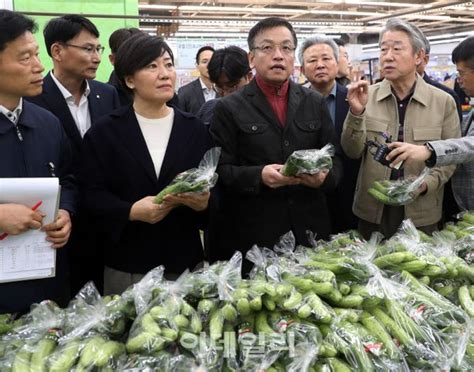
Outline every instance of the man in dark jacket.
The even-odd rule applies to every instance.
[[[211,252],[213,260],[230,258],[235,250],[246,252],[255,244],[272,248],[280,236],[290,231],[294,233],[297,243],[308,244],[307,230],[317,233],[319,238],[327,238],[330,232],[330,222],[324,189],[335,189],[341,174],[341,164],[336,134],[323,99],[319,94],[300,86],[289,79],[293,70],[297,40],[292,25],[282,18],[268,18],[259,22],[251,29],[248,37],[250,65],[255,67],[257,77],[241,90],[222,99],[216,107],[210,130],[217,144],[223,148],[218,171],[221,186],[219,244],[220,252]],[[337,150],[332,171],[320,172],[313,175],[303,174],[296,177],[284,177],[280,172],[286,159],[296,150],[321,148],[328,143],[336,144]]]
[[[347,88],[336,82],[336,78],[338,71],[338,63],[340,56],[337,44],[331,39],[324,37],[311,37],[304,41],[299,52],[299,58],[302,72],[310,83],[312,88],[324,97],[339,140],[341,136],[343,126],[349,107],[347,100]],[[352,211],[352,207],[360,161],[352,159],[343,154],[343,177],[334,191],[328,194],[328,200],[331,213],[332,225],[332,233],[338,233],[357,228],[357,219]]]
[[[79,169],[82,140],[87,130],[96,123],[99,118],[120,107],[119,97],[114,87],[94,80],[99,66],[104,48],[99,41],[99,32],[94,24],[87,18],[77,15],[67,15],[50,20],[44,30],[44,37],[47,50],[53,61],[54,69],[45,76],[42,95],[30,98],[32,102],[48,110],[58,117],[70,141],[73,152],[73,168],[75,173]],[[103,270],[101,248],[102,244],[98,243],[94,231],[94,222],[80,210],[74,218],[75,229],[72,234],[70,245],[71,261],[75,262],[71,269],[71,289],[73,293],[78,291],[87,281],[93,280],[100,291],[102,284],[102,278]]]
[[[59,211],[55,222],[45,226],[41,209],[33,211],[31,205],[0,202],[0,232],[10,234],[4,239],[10,239],[29,230],[42,228],[46,233],[46,238],[57,251],[56,276],[52,278],[0,283],[0,313],[9,312],[26,312],[33,303],[48,299],[59,302],[64,307],[67,303],[68,289],[64,281],[68,268],[64,249],[60,249],[67,243],[71,230],[70,213],[75,213],[77,196],[76,188],[70,173],[71,152],[67,138],[57,118],[47,111],[22,99],[25,96],[32,96],[41,93],[43,80],[42,73],[44,69],[38,58],[38,45],[32,33],[37,29],[36,23],[22,15],[6,10],[0,10],[0,178],[47,177],[52,176],[48,163],[55,164],[55,176],[59,177],[61,188]]]
[[[209,76],[209,73],[207,68],[208,64],[212,57],[215,49],[209,46],[204,46],[197,51],[196,58],[196,66],[200,74],[199,78],[181,87],[178,91],[178,105],[182,110],[196,115],[204,103],[212,99],[216,98],[216,94]]]

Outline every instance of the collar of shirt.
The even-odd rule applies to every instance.
[[[199,78],[205,99],[206,102],[212,99],[216,98],[216,91],[212,88],[208,89],[204,82],[201,78]]]
[[[12,111],[1,105],[0,106],[0,112],[6,116],[14,125],[17,125],[18,121],[23,109],[23,101],[21,97],[18,106]]]
[[[274,99],[278,97],[279,98],[287,98],[288,94],[289,82],[289,80],[287,80],[279,87],[277,87],[269,85],[262,80],[259,75],[256,75],[256,82],[259,87],[267,98],[271,98]]]
[[[74,98],[70,92],[66,89],[54,75],[53,71],[51,71],[51,76],[64,98],[67,102],[69,101],[73,101],[74,103]],[[90,88],[87,80],[85,80],[85,89],[83,95],[86,99],[90,93]]]

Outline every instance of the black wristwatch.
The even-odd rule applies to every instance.
[[[425,161],[426,166],[430,168],[434,167],[436,163],[436,153],[434,149],[430,143],[425,143],[426,148],[427,147],[431,154],[429,158]]]

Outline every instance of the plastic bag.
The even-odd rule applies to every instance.
[[[199,318],[197,318],[194,310],[184,299],[190,289],[189,272],[185,271],[176,281],[163,281],[161,290],[148,306],[135,320],[130,330],[126,344],[127,353],[134,353],[146,355],[152,355],[165,349],[170,345],[178,341],[180,330],[187,333],[191,327],[196,328],[196,333],[200,332],[202,328]]]
[[[204,155],[198,167],[199,168],[193,168],[179,174],[172,180],[173,181],[155,196],[154,203],[159,204],[163,202],[163,198],[168,194],[189,193],[200,193],[209,191],[216,184],[218,176],[215,172],[218,164],[221,151],[221,147],[214,147],[207,151]]]
[[[321,149],[298,150],[293,152],[288,158],[280,172],[286,176],[296,176],[302,174],[315,174],[325,170],[331,170],[333,163],[331,158],[335,152],[333,144],[327,144]]]
[[[65,343],[75,339],[80,339],[90,334],[96,335],[100,335],[117,340],[124,336],[128,329],[128,324],[132,321],[135,316],[135,308],[133,302],[130,298],[125,298],[118,295],[101,297],[96,287],[92,282],[88,282],[78,293],[65,310],[66,314],[66,325],[64,329],[64,335],[60,338],[60,343]]]
[[[163,282],[164,266],[160,266],[153,269],[146,274],[139,282],[134,284],[123,293],[122,296],[125,300],[130,299],[135,303],[136,314],[140,314],[145,311],[148,305],[151,301],[153,297],[158,295],[161,290],[161,286]]]
[[[408,177],[404,179],[396,180],[375,181],[372,187],[368,189],[368,193],[376,199],[384,204],[394,206],[399,206],[408,204],[414,201],[418,195],[418,190],[424,181],[426,177],[430,172],[430,168],[425,168],[418,177]]]
[[[23,370],[20,368],[43,368],[46,362],[46,358],[53,352],[57,345],[59,337],[61,336],[61,330],[64,326],[65,317],[63,309],[59,308],[53,301],[44,301],[32,306],[30,313],[25,315],[17,322],[17,326],[8,333],[2,336],[0,343],[0,364],[4,369],[11,368],[14,370]]]

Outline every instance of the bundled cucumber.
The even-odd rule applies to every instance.
[[[331,144],[327,144],[321,149],[299,150],[295,151],[289,156],[280,172],[286,176],[295,176],[301,174],[314,174],[326,170],[330,170],[332,167],[332,156],[334,156],[334,146]]]
[[[394,206],[399,206],[408,204],[414,201],[418,195],[418,191],[427,176],[430,172],[429,168],[425,168],[418,177],[409,177],[398,180],[394,180],[374,181],[372,187],[368,189],[368,193],[383,204]]]
[[[165,196],[170,194],[191,193],[199,193],[209,191],[216,184],[218,176],[215,172],[217,167],[221,151],[220,147],[214,147],[206,152],[198,167],[190,169],[177,175],[170,184],[157,194],[154,200],[155,204],[161,204]]]

